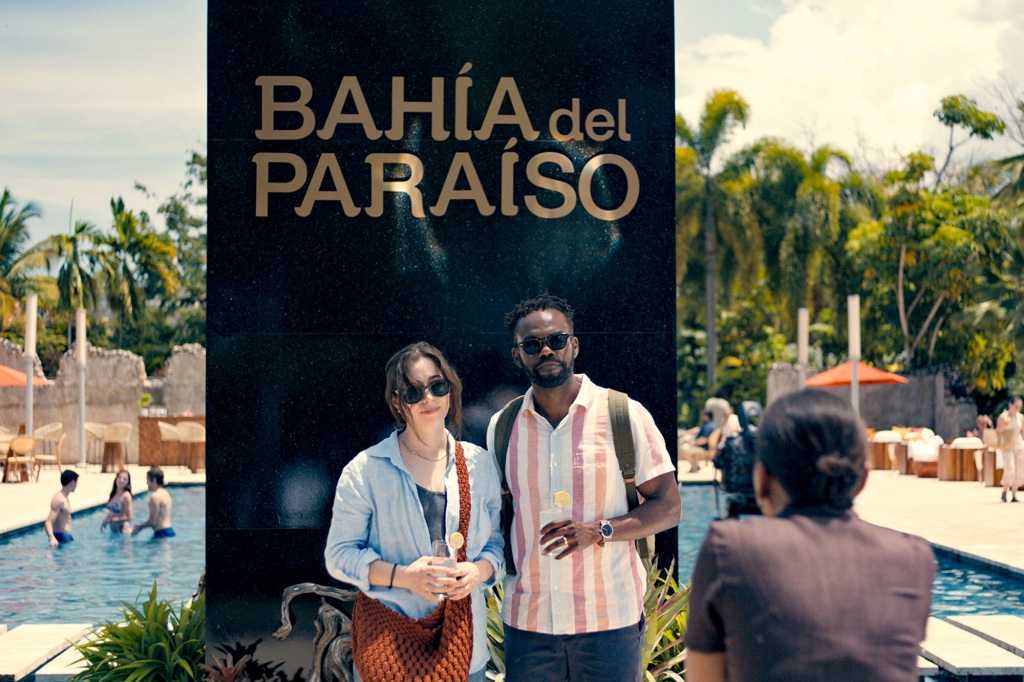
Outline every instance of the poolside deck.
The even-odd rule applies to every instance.
[[[869,475],[865,488],[855,501],[855,511],[865,520],[875,524],[922,536],[932,544],[1024,578],[1024,544],[1020,530],[1024,522],[1024,490],[1017,494],[1022,503],[1001,503],[1000,488],[984,487],[975,482],[940,481],[936,478],[921,478],[911,475],[894,475],[892,471],[873,471]],[[679,473],[678,478],[682,484],[706,484],[714,479],[714,468],[705,465],[699,473]]]

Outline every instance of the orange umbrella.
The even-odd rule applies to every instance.
[[[842,364],[820,373],[806,380],[805,385],[809,387],[819,387],[848,385],[852,384],[852,363],[848,361]],[[909,383],[909,379],[896,374],[874,368],[858,361],[858,384],[904,384]]]
[[[0,387],[20,386],[22,387],[26,386],[27,380],[27,375],[23,372],[17,370],[0,364]],[[51,385],[52,382],[42,378],[37,377],[33,377],[33,385],[40,386]]]

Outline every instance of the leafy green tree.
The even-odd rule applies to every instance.
[[[28,221],[41,215],[38,210],[32,203],[27,203],[19,208],[8,189],[4,188],[3,192],[0,196],[0,329],[7,329],[18,306],[18,301],[24,297],[28,290],[36,289],[30,283],[29,273],[32,266],[32,257],[25,254],[25,248],[29,240]]]
[[[207,227],[205,189],[207,173],[207,160],[205,155],[193,150],[186,164],[186,180],[181,191],[167,199],[157,211],[165,217],[167,231],[175,244],[181,276],[181,288],[173,303],[182,308],[198,306],[205,311],[206,291]]]
[[[693,150],[704,182],[703,222],[705,253],[705,285],[707,340],[707,363],[706,382],[709,387],[714,386],[717,361],[717,340],[715,327],[717,318],[716,275],[717,266],[716,251],[718,234],[715,207],[716,184],[712,166],[717,152],[727,140],[736,125],[745,125],[750,107],[736,92],[729,90],[718,90],[711,93],[707,98],[697,126],[692,128],[681,115],[676,115],[676,137],[683,145]]]
[[[122,198],[111,199],[111,208],[113,216],[112,234],[101,239],[105,260],[104,272],[107,298],[112,310],[120,317],[122,329],[125,321],[137,322],[141,317],[148,298],[155,297],[166,300],[174,295],[179,285],[179,280],[175,260],[176,251],[168,236],[153,229],[146,218],[138,219],[132,211],[126,210]]]
[[[943,125],[949,128],[949,139],[947,155],[942,166],[936,173],[933,190],[938,188],[953,156],[955,149],[972,137],[988,140],[1005,131],[1006,125],[1000,117],[993,113],[980,109],[975,100],[964,95],[958,94],[942,98],[939,108],[932,113]],[[968,136],[955,142],[955,132],[958,127],[968,131]]]
[[[1005,181],[992,198],[1000,205],[1013,208],[1019,212],[1024,211],[1024,153],[1017,153],[992,162],[988,166],[1006,177]],[[1024,96],[1017,95],[1004,97],[1004,102],[1007,106],[1009,124],[1007,130],[1008,136],[1020,149],[1024,151]],[[1012,97],[1013,102],[1007,101]]]
[[[56,282],[58,293],[57,310],[72,316],[77,308],[93,309],[98,300],[99,284],[97,273],[105,270],[105,256],[96,248],[101,239],[100,233],[92,223],[85,221],[76,221],[71,234],[54,234],[30,248],[29,253],[46,271],[59,264]]]
[[[985,273],[999,267],[1010,244],[1009,222],[1005,213],[993,208],[988,199],[971,195],[958,188],[950,188],[933,195],[919,186],[931,165],[930,157],[910,155],[904,168],[888,175],[890,198],[882,219],[862,224],[851,233],[847,247],[861,271],[870,299],[868,303],[891,328],[893,318],[903,343],[902,361],[907,368],[931,363],[944,325],[976,302]],[[875,330],[879,338],[888,338],[883,330]]]

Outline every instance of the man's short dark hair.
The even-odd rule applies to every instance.
[[[539,310],[552,309],[561,312],[566,318],[570,326],[569,332],[574,331],[574,310],[565,299],[546,292],[538,296],[518,302],[505,316],[504,322],[514,339],[516,327],[519,321],[531,313]]]
[[[164,487],[164,476],[163,472],[161,468],[157,466],[152,466],[147,473],[147,479],[150,479],[156,482],[159,486]]]
[[[69,469],[65,469],[61,474],[60,479],[62,486],[66,486],[72,482],[79,478],[79,474],[74,471]]]

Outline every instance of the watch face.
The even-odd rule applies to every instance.
[[[611,537],[613,533],[613,529],[610,523],[606,522],[602,522],[600,526],[600,532],[602,536],[606,539]]]

